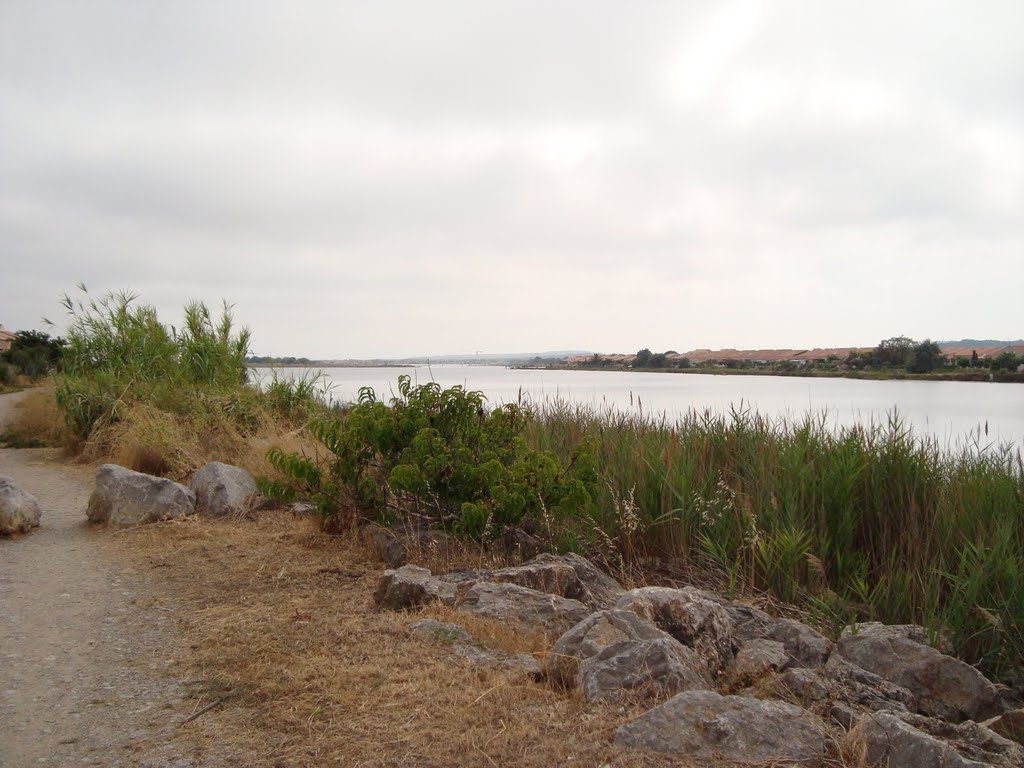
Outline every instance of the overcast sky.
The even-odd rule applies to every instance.
[[[334,357],[585,349],[603,352],[731,347],[866,346],[898,333],[918,338],[1021,337],[1024,317],[1024,2],[985,0],[570,2],[192,2],[3,0],[0,4],[0,321],[10,329],[39,328],[41,316],[63,323],[58,297],[83,281],[93,295],[130,288],[175,323],[186,300],[232,301],[259,354]]]

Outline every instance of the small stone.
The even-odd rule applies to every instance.
[[[749,685],[759,680],[774,671],[782,671],[791,660],[784,645],[776,641],[764,639],[744,641],[727,670],[728,679],[732,685]]]
[[[480,582],[473,585],[465,594],[458,606],[461,611],[502,620],[515,620],[528,625],[539,626],[552,633],[563,633],[588,615],[590,611],[582,602],[508,583],[502,584]]]
[[[380,609],[401,610],[418,607],[428,603],[437,601],[447,604],[453,604],[456,596],[456,585],[434,578],[428,569],[406,564],[397,570],[387,570],[381,578],[374,594],[374,601]]]

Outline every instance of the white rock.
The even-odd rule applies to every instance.
[[[150,476],[115,465],[109,464],[100,467],[96,476],[96,486],[89,500],[86,516],[93,522],[106,522],[121,527],[179,518],[193,513],[195,509],[195,494],[184,486],[167,479]]]
[[[255,481],[249,472],[241,468],[219,462],[209,462],[194,474],[189,484],[189,489],[196,495],[196,511],[201,514],[212,517],[231,515],[235,516],[247,513],[257,492]]]
[[[0,476],[0,535],[7,535],[27,532],[40,524],[41,511],[38,503],[34,496],[25,491],[15,484],[11,478]]]

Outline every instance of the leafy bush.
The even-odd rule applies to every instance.
[[[304,496],[313,499],[324,518],[333,519],[348,501],[387,520],[395,509],[420,514],[469,537],[489,537],[509,526],[547,514],[589,513],[597,490],[596,462],[590,442],[576,446],[564,464],[551,452],[528,448],[522,437],[526,416],[520,407],[510,404],[488,411],[482,394],[457,387],[443,389],[435,383],[413,386],[408,376],[398,378],[398,395],[387,404],[378,401],[372,388],[361,389],[358,402],[343,415],[314,419],[309,429],[329,452],[328,458],[311,458],[275,450],[268,455],[272,465],[288,478],[288,482],[261,482],[263,492],[283,500]]]

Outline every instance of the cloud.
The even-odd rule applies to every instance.
[[[1014,34],[1024,23],[1024,7],[1012,1],[975,4],[904,2],[837,7],[806,1],[701,3],[465,3],[179,3],[162,5],[9,3],[0,8],[0,320],[9,327],[37,327],[37,317],[56,313],[56,297],[82,279],[96,291],[131,287],[172,316],[189,297],[234,300],[260,351],[315,356],[366,356],[472,350],[588,347],[604,351],[725,345],[773,346],[869,343],[898,331],[920,336],[1019,336],[1020,253],[1024,251],[1024,59]]]

